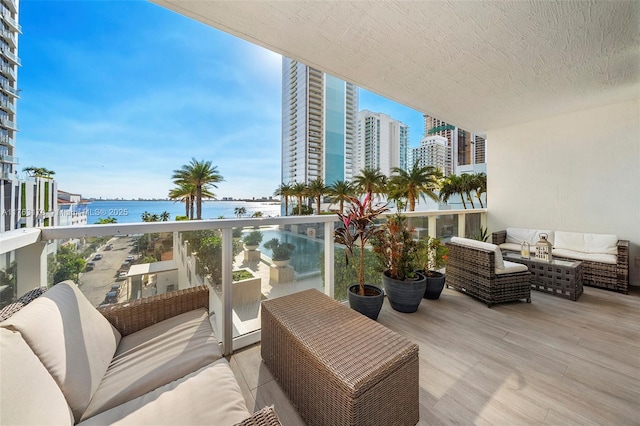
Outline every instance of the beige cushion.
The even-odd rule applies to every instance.
[[[41,296],[2,323],[6,327],[20,332],[27,343],[48,370],[62,391],[77,421],[85,410],[107,369],[114,354],[121,337],[119,332],[94,308],[73,282],[67,281],[54,286]]]
[[[494,264],[495,269],[504,269],[504,262],[501,250],[497,245],[490,243],[466,238],[456,237],[451,238],[451,242],[457,244],[481,249],[489,251],[495,251],[495,257]]]
[[[618,239],[616,235],[608,234],[577,233],[573,232],[557,231],[554,246],[555,249],[563,249],[576,251],[586,253],[591,253],[617,255],[617,245]]]
[[[520,244],[510,243],[503,243],[499,245],[499,246],[502,251],[508,250],[509,251],[513,251],[520,252],[521,250],[521,246]],[[532,253],[535,249],[535,245],[530,245],[530,249]]]
[[[495,271],[496,275],[507,274],[511,273],[524,272],[528,271],[528,267],[526,265],[513,262],[509,261],[504,261],[504,265],[505,267],[501,269],[496,268]]]
[[[178,380],[165,385],[144,395],[88,419],[79,424],[84,426],[95,425],[215,425],[220,426],[233,425],[242,421],[251,415],[247,409],[238,384],[226,360],[222,359]]]
[[[70,408],[57,384],[41,362],[18,333],[4,328],[0,328],[0,424],[5,425],[73,425],[74,419]]]
[[[524,241],[530,243],[530,245],[534,245],[541,239],[539,234],[547,234],[548,238],[546,239],[552,244],[554,244],[554,231],[548,230],[527,229],[521,228],[506,228],[506,243],[511,243],[519,245]]]
[[[617,256],[609,254],[587,253],[577,251],[562,249],[553,249],[552,254],[554,257],[558,257],[571,259],[583,261],[590,261],[599,263],[612,264],[614,265],[617,264]]]
[[[83,420],[147,393],[157,388],[180,378],[220,359],[222,355],[205,309],[197,309],[171,318],[132,334],[123,337],[112,361],[90,403],[82,417]]]

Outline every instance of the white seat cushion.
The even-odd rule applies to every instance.
[[[557,231],[554,246],[555,249],[562,249],[571,250],[584,253],[591,253],[617,255],[617,247],[618,239],[616,235],[608,234],[578,233],[573,232]]]
[[[120,333],[94,308],[73,282],[67,281],[56,285],[1,324],[5,327],[19,331],[26,342],[47,369],[60,388],[73,412],[75,420],[79,421],[109,366],[121,337]]]
[[[617,264],[617,256],[609,254],[589,253],[580,252],[571,250],[561,249],[553,249],[552,254],[555,257],[567,258],[576,260],[585,261],[589,261],[608,264]]]
[[[514,262],[508,261],[504,261],[504,268],[496,268],[495,271],[496,275],[507,274],[511,273],[524,272],[528,271],[528,266]]]
[[[22,338],[20,333],[0,327],[0,425],[74,425],[74,419],[70,408],[63,394],[51,375]]]
[[[504,269],[504,262],[501,250],[497,245],[490,243],[471,239],[458,237],[452,237],[451,242],[461,245],[495,252],[495,269]]]
[[[222,359],[188,375],[141,396],[88,419],[79,424],[84,426],[93,425],[216,425],[224,426],[239,423],[249,416],[240,388],[226,360]]]
[[[81,420],[83,420],[147,393],[159,387],[178,379],[220,359],[222,355],[218,342],[215,337],[206,309],[198,309],[178,315],[129,335],[123,337],[114,357]]]

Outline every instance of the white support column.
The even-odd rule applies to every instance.
[[[230,355],[233,351],[233,323],[232,300],[232,280],[233,258],[233,242],[232,229],[222,229],[222,311],[222,331],[223,355]]]
[[[325,250],[324,261],[325,277],[324,275],[325,283],[325,293],[332,298],[334,298],[335,279],[334,260],[334,243],[333,232],[334,222],[325,222],[324,227],[324,234],[325,238],[324,245]]]
[[[463,213],[458,213],[457,217],[458,219],[458,237],[460,237],[464,238],[466,233],[466,219],[465,221],[466,215]]]
[[[17,296],[20,297],[29,291],[38,287],[47,287],[47,242],[38,241],[29,245],[16,250],[17,278]]]
[[[429,216],[428,217],[428,233],[429,237],[436,238],[437,234],[437,228],[436,217],[435,215],[431,215]]]
[[[485,212],[481,213],[481,228],[487,228],[487,214],[488,213]]]

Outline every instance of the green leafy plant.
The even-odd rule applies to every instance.
[[[258,246],[263,239],[263,235],[261,231],[255,230],[243,236],[243,241],[245,245],[250,246]]]
[[[480,241],[487,242],[489,236],[487,227],[480,227],[479,231],[476,232],[471,235],[470,238]]]
[[[407,217],[398,213],[387,218],[387,222],[383,227],[383,232],[378,233],[375,238],[372,239],[373,251],[377,254],[380,270],[384,272],[390,277],[397,280],[409,280],[416,277],[417,256],[418,244],[413,238],[411,230],[408,226]]]
[[[356,272],[359,289],[358,294],[364,295],[365,273],[365,247],[368,241],[381,232],[381,228],[375,224],[374,220],[380,214],[389,209],[385,205],[380,207],[374,208],[372,204],[373,200],[372,193],[368,192],[362,202],[357,198],[353,197],[348,197],[351,205],[345,214],[337,213],[343,225],[334,231],[334,241],[346,247],[345,256],[345,264],[349,265],[350,260],[353,267]]]
[[[252,273],[245,269],[240,269],[242,270],[237,270],[232,272],[232,281],[240,281],[248,279],[254,278],[254,275]]]
[[[444,267],[446,263],[448,252],[447,248],[439,238],[428,237],[419,241],[418,240],[417,255],[417,259],[419,267],[427,276],[435,276],[434,272]]]
[[[272,251],[272,260],[277,261],[285,260],[289,260],[292,252],[295,248],[294,244],[287,243],[281,243],[278,238],[273,238],[265,243],[264,247]]]

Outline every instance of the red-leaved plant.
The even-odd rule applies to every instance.
[[[347,266],[350,261],[356,271],[359,288],[358,295],[365,295],[364,289],[365,271],[364,264],[365,246],[369,240],[382,231],[375,223],[374,219],[383,212],[389,210],[386,205],[378,206],[374,208],[372,193],[367,192],[362,202],[357,197],[349,197],[351,207],[344,213],[337,213],[343,225],[334,231],[334,236],[335,242],[344,245],[346,249],[345,254]],[[357,258],[354,251],[354,247],[359,247],[359,255]]]

